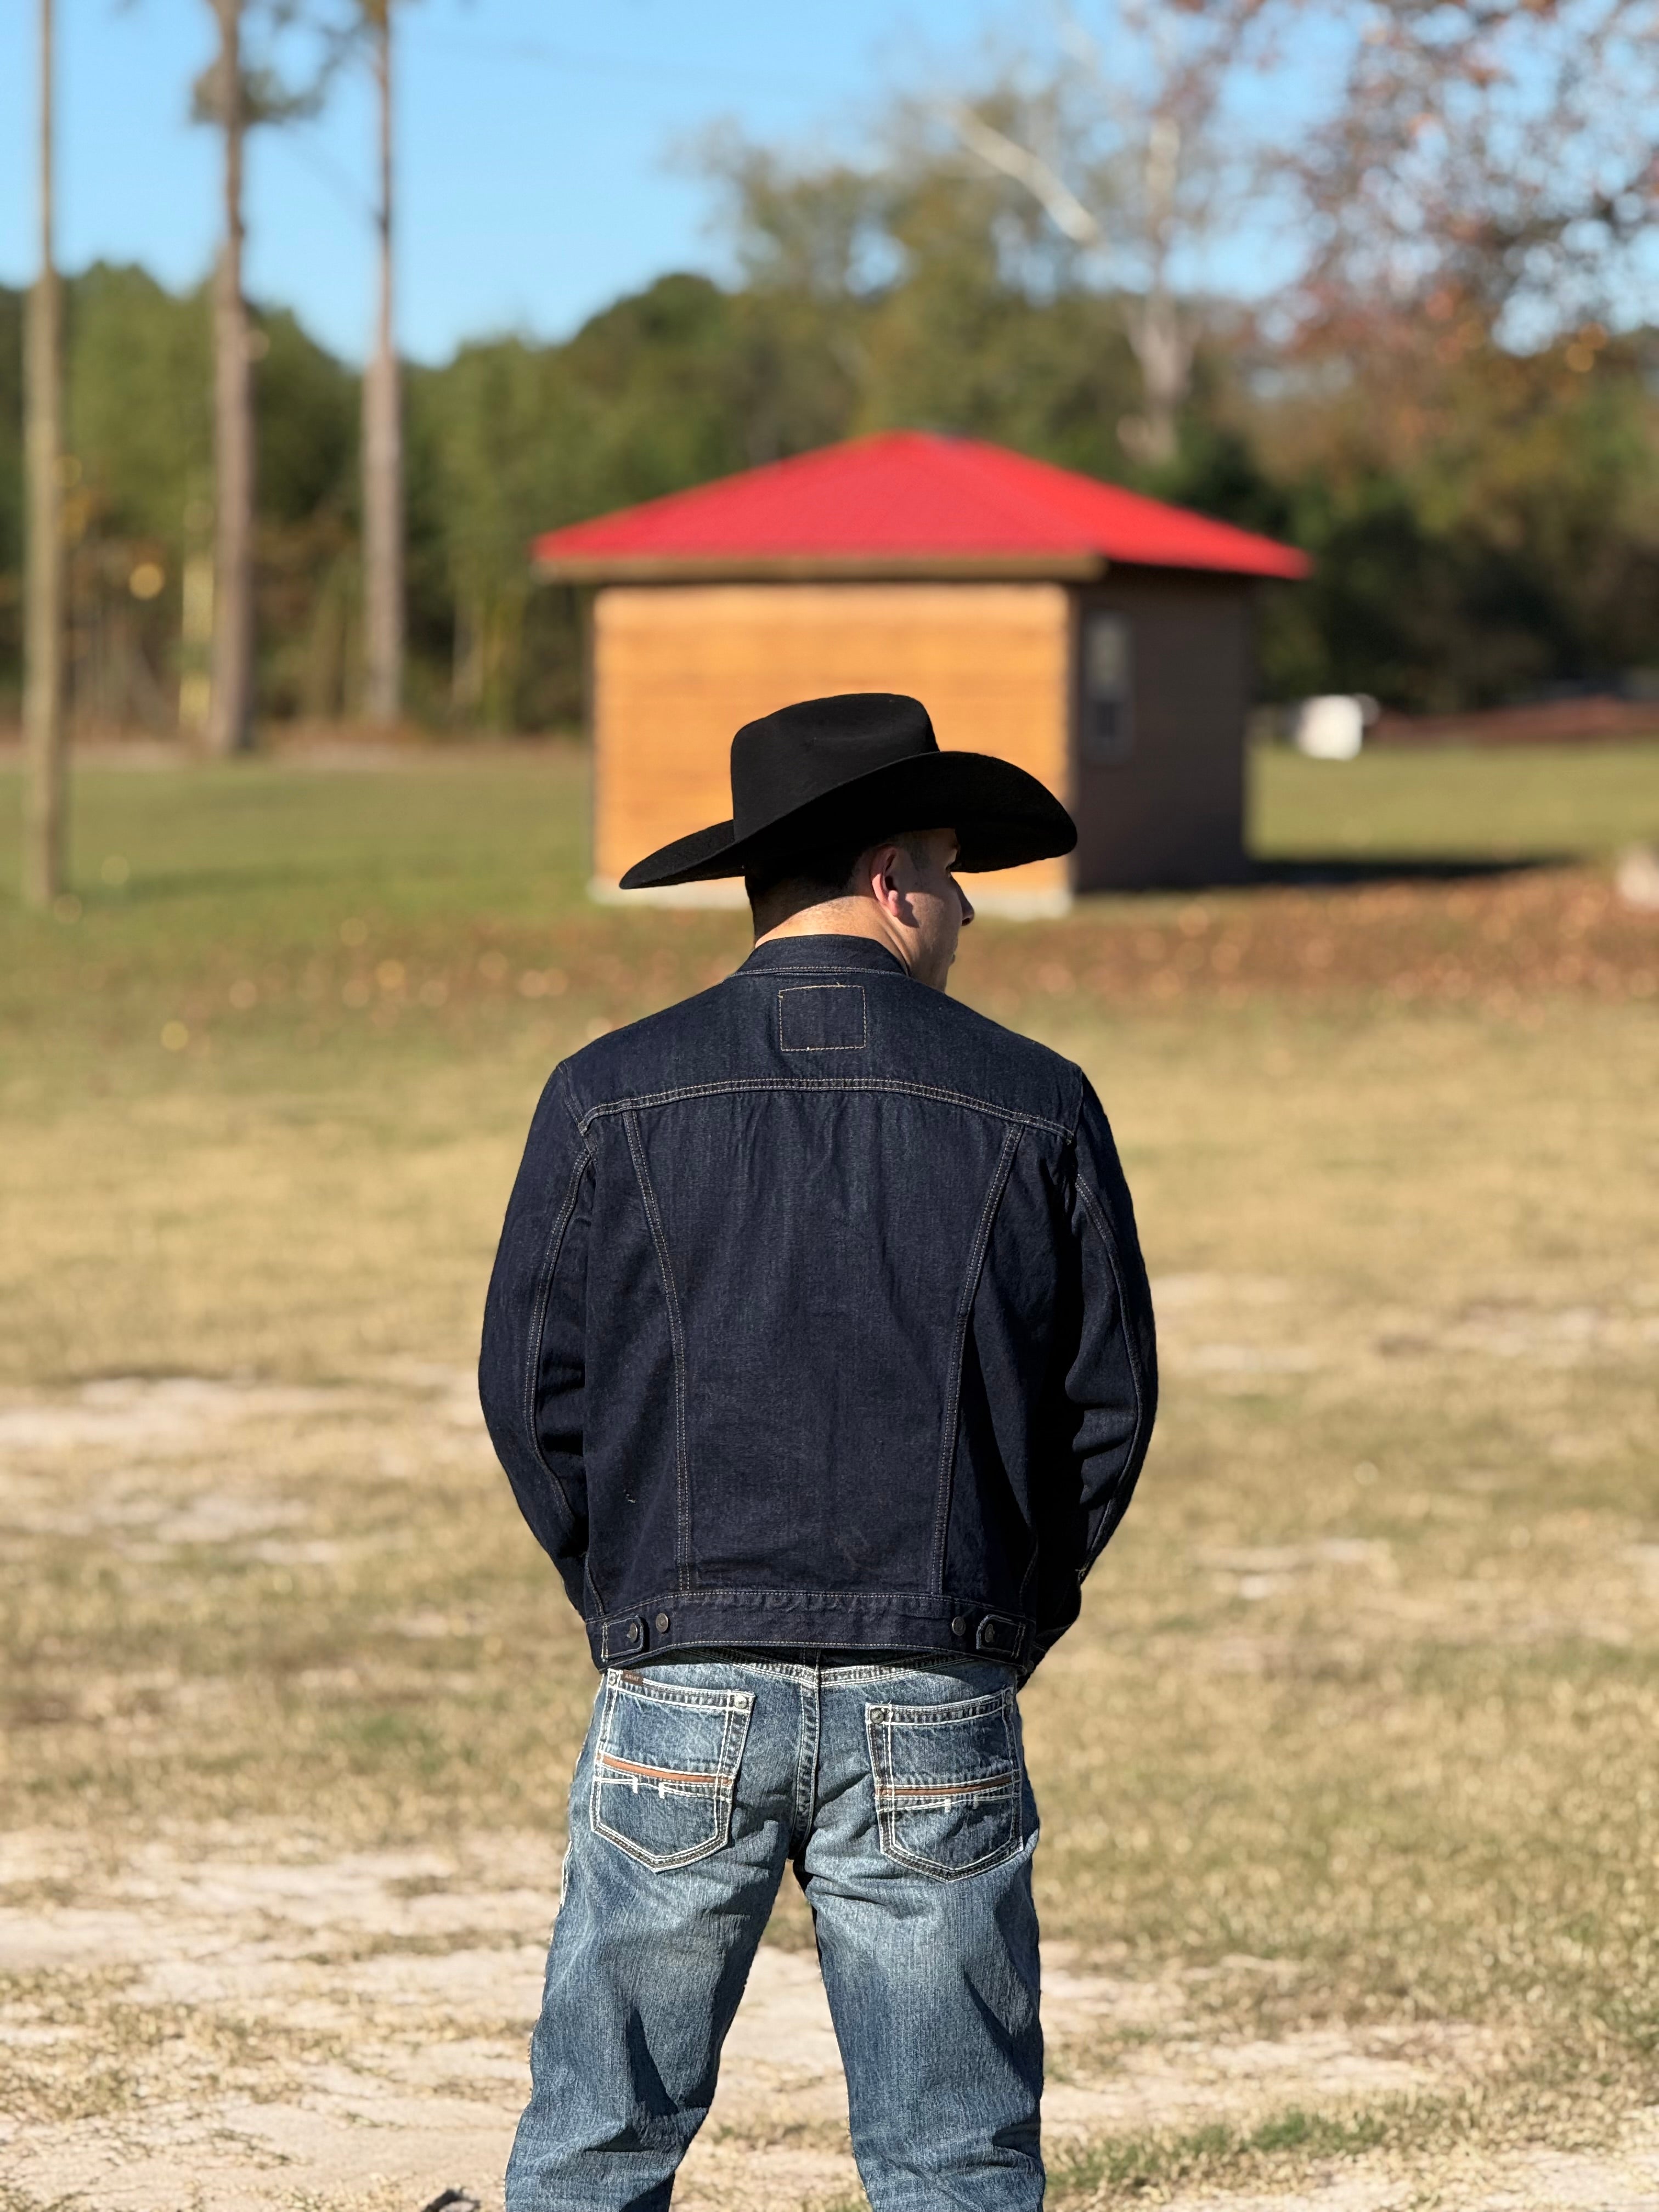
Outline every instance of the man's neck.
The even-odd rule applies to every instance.
[[[872,900],[854,895],[840,896],[802,908],[756,938],[757,945],[788,938],[829,935],[857,937],[870,939],[894,955],[908,973],[914,972],[905,936]]]

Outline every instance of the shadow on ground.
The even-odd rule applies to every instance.
[[[1574,856],[1559,852],[1501,858],[1470,854],[1425,856],[1387,854],[1262,859],[1253,860],[1245,887],[1376,886],[1395,883],[1430,884],[1506,878],[1571,866]]]

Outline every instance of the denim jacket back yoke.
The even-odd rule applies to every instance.
[[[714,988],[599,1040],[557,1066],[544,1091],[510,1202],[486,1306],[479,1379],[487,1425],[522,1510],[585,1620],[596,1664],[680,1646],[782,1646],[996,1656],[1026,1674],[1078,1614],[1080,1583],[1127,1508],[1148,1443],[1157,1395],[1152,1312],[1128,1194],[1102,1107],[1079,1067],[909,978],[896,957],[867,939],[825,936],[773,940]]]

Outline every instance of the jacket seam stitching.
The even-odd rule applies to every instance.
[[[1118,1252],[1099,1197],[1085,1177],[1079,1172],[1076,1185],[1086,1214],[1102,1241],[1112,1273],[1125,1348],[1135,1401],[1135,1422],[1117,1474],[1121,1481],[1122,1468],[1133,1464],[1146,1421],[1146,1395],[1140,1366],[1128,1323],[1128,1308]],[[1085,1566],[1097,1554],[1091,1543],[1085,1555]],[[1109,1503],[1101,1510],[1103,1523],[1109,1511]]]
[[[975,1111],[1003,1123],[1042,1129],[1065,1139],[1073,1134],[1065,1124],[1022,1109],[1002,1106],[938,1086],[895,1079],[848,1077],[843,1079],[778,1078],[731,1079],[595,1103],[587,1109],[578,1126],[584,1139],[592,1121],[601,1117],[619,1115],[629,1117],[641,1111],[692,1099],[749,1092],[854,1092],[927,1097]]]
[[[640,1139],[636,1114],[628,1110],[624,1118],[629,1148],[657,1254],[664,1288],[674,1367],[677,1485],[678,1587],[682,1592],[691,1588],[691,1522],[687,1424],[687,1383],[684,1327],[665,1234]]]
[[[913,980],[901,967],[882,963],[866,966],[857,963],[804,962],[751,967],[746,963],[721,980],[725,981],[765,980],[768,976],[782,974],[854,974],[860,976],[878,975],[890,981],[907,982]]]
[[[813,1052],[852,1050],[862,1051],[868,1049],[868,1017],[867,1004],[861,984],[832,983],[829,984],[787,987],[777,993],[778,1012],[778,1041],[780,1052]],[[855,990],[860,998],[862,1035],[858,1043],[789,1046],[784,1037],[784,1000],[789,989]]]
[[[575,1510],[563,1480],[542,1449],[534,1415],[539,1394],[538,1385],[548,1310],[565,1238],[578,1200],[581,1182],[594,1162],[585,1142],[574,1168],[561,1207],[550,1233],[532,1313],[532,1323],[526,1348],[522,1413],[526,1431],[534,1458],[553,1482],[568,1514],[575,1521]]]
[[[670,1598],[687,1599],[694,1602],[715,1603],[731,1597],[784,1597],[850,1599],[875,1605],[902,1604],[908,1610],[925,1607],[931,1613],[966,1602],[975,1611],[994,1613],[1000,1619],[1018,1618],[1004,1608],[994,1608],[976,1601],[969,1601],[921,1585],[900,1589],[827,1589],[816,1586],[782,1584],[738,1585],[703,1583],[690,1589],[665,1588],[636,1598],[600,1616],[602,1621],[625,1623]]]
[[[1022,1133],[1018,1126],[1010,1123],[1006,1129],[1003,1145],[991,1175],[972,1245],[953,1331],[937,1475],[933,1578],[933,1587],[942,1594],[956,1449],[959,1429],[960,1387],[966,1339],[994,1216],[1006,1187]]]

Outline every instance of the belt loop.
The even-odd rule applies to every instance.
[[[638,1615],[603,1623],[601,1640],[601,1656],[607,1663],[615,1656],[638,1656],[646,1647],[646,1635],[642,1620]]]
[[[975,1642],[978,1650],[1012,1659],[1018,1655],[1023,1638],[1023,1630],[1020,1622],[1007,1617],[988,1613],[980,1622]]]

